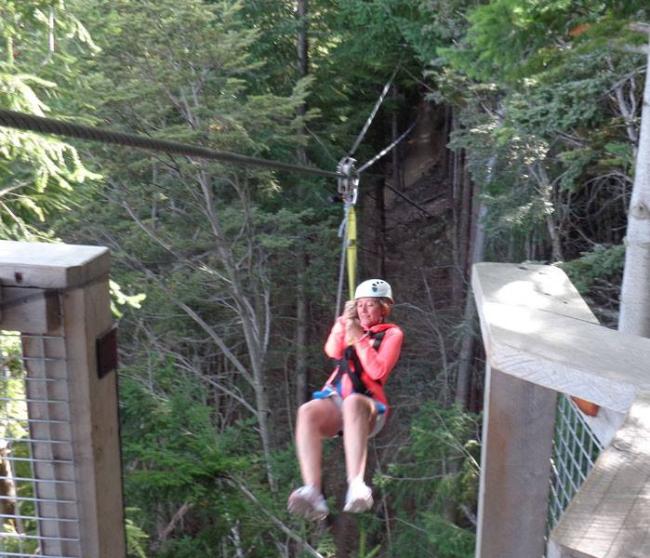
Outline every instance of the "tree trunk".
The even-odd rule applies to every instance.
[[[534,165],[528,165],[529,172],[537,181],[541,197],[545,207],[545,222],[551,243],[552,249],[552,261],[563,261],[563,256],[561,246],[561,241],[557,225],[555,221],[555,206],[553,200],[553,186],[550,181],[546,170],[541,162],[538,162]]]
[[[306,279],[303,271],[297,279],[296,306],[296,368],[295,372],[296,376],[295,392],[296,404],[297,408],[307,400],[307,336],[308,332],[307,315],[307,301],[305,283]],[[302,259],[303,269],[307,269],[308,261],[307,255],[303,254],[301,258]]]
[[[463,339],[460,352],[456,386],[455,403],[463,408],[467,408],[469,400],[473,359],[475,344],[474,326],[476,319],[476,312],[472,296],[468,289],[465,303],[463,323],[467,329]],[[478,211],[474,214],[472,228],[474,232],[470,262],[472,264],[482,261],[484,257],[486,240],[484,222],[487,211],[485,204],[479,201],[480,193],[480,188],[479,184],[474,184],[472,199],[473,203],[478,204]],[[493,171],[496,161],[496,157],[492,156],[488,163],[487,181],[490,181],[493,175]]]
[[[307,0],[297,0],[296,7],[296,15],[298,20],[297,55],[298,69],[298,73],[301,79],[307,76],[309,70],[308,47],[308,5]],[[307,156],[305,148],[302,146],[297,147],[297,155],[299,163],[303,165],[307,163]],[[306,103],[301,103],[298,107],[297,112],[299,116],[304,117],[307,111]],[[303,136],[305,131],[303,128]]]
[[[463,152],[455,149],[452,154],[450,172],[451,180],[451,194],[453,213],[453,232],[455,272],[453,276],[452,287],[452,308],[460,309],[466,284],[468,261],[468,251],[467,240],[470,217],[470,197],[469,193],[471,185],[466,167],[463,163]],[[456,129],[456,117],[453,111],[451,127],[452,131]]]
[[[296,317],[297,321],[296,330],[296,383],[295,390],[297,408],[307,400],[307,303],[305,291],[305,274],[301,273],[298,279],[296,298]],[[296,13],[298,20],[297,55],[299,77],[303,78],[308,75],[308,7],[307,0],[297,0],[296,7]],[[300,164],[307,164],[307,155],[304,147],[300,145],[297,149],[297,157]],[[307,110],[306,103],[301,103],[297,110],[299,116],[304,117]],[[307,256],[303,253],[302,258],[306,270]]]
[[[202,170],[196,175],[204,197],[206,213],[214,239],[217,252],[229,278],[230,290],[241,325],[248,353],[252,375],[252,384],[255,396],[257,416],[269,486],[274,493],[278,487],[271,467],[272,437],[269,421],[271,412],[265,379],[264,368],[270,330],[270,315],[268,287],[264,287],[258,282],[254,298],[247,296],[239,269],[222,228],[211,187],[212,179],[206,171]],[[246,201],[246,196],[242,194],[242,201]]]
[[[650,43],[647,49],[648,59],[641,115],[641,122],[633,188],[627,224],[625,264],[623,277],[618,328],[625,333],[646,337],[650,337],[650,268],[650,96]]]

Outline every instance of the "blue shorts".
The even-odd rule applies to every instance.
[[[377,413],[377,414],[373,430],[369,433],[369,438],[376,436],[381,431],[385,424],[387,415],[387,408],[385,404],[377,400],[373,399]],[[313,399],[331,399],[336,404],[337,408],[341,409],[343,400],[339,392],[330,386],[325,386],[322,390],[313,392]]]

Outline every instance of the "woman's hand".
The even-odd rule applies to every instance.
[[[345,342],[346,346],[352,345],[361,338],[363,334],[363,330],[360,324],[359,319],[355,317],[356,318],[350,319],[346,319],[345,326]]]
[[[347,320],[352,319],[358,319],[358,315],[356,307],[356,301],[352,300],[347,300],[345,304],[342,316]]]

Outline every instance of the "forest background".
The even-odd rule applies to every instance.
[[[562,265],[605,324],[616,326],[625,237],[647,59],[637,46],[648,40],[628,25],[650,20],[646,1],[584,0],[368,0],[226,1],[192,0],[1,0],[0,5],[0,105],[5,108],[332,170],[352,145],[388,77],[398,68],[390,93],[355,156],[364,163],[415,122],[409,137],[362,176],[360,195],[360,277],[383,276],[393,284],[397,300],[394,317],[407,334],[403,355],[388,387],[394,412],[386,430],[370,445],[370,473],[377,501],[373,512],[357,518],[335,512],[324,525],[307,525],[286,515],[286,495],[300,482],[292,441],[296,407],[322,382],[329,367],[321,348],[333,319],[340,251],[337,232],[343,211],[332,180],[70,141],[0,128],[0,233],[3,238],[107,245],[113,253],[113,307],[120,324],[120,402],[129,556],[188,557],[348,556],[465,558],[473,555],[483,365],[468,292],[468,274],[472,261],[538,261]],[[334,440],[326,446],[325,492],[338,510],[345,490],[341,445]]]

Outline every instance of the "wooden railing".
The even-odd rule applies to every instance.
[[[542,558],[583,558],[650,557],[650,408],[650,339],[626,335],[601,326],[562,270],[551,266],[484,263],[474,266],[472,281],[487,358],[483,436],[476,558]],[[601,407],[598,417],[585,419],[606,448],[546,541],[546,526],[557,393],[562,393],[596,403]]]
[[[0,466],[0,482],[5,488],[0,495],[0,557],[47,556],[70,558],[124,558],[126,551],[123,510],[117,395],[116,347],[111,314],[108,277],[110,258],[108,249],[99,247],[0,241],[0,328],[2,337],[18,347],[18,364],[7,364],[12,359],[3,353],[0,380]]]

